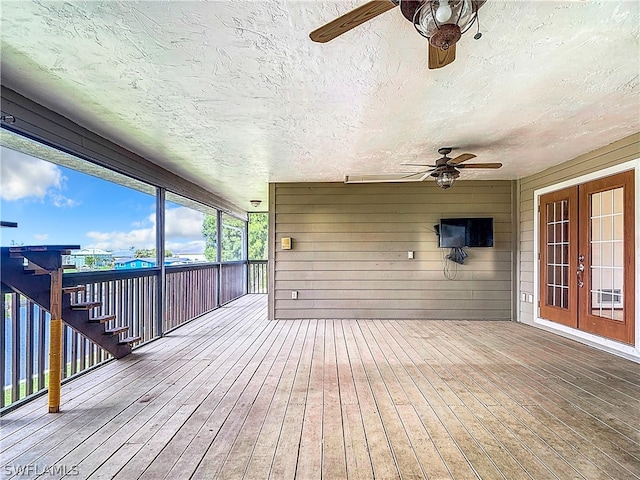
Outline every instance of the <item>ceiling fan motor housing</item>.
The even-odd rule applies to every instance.
[[[456,43],[461,37],[461,31],[459,26],[452,24],[445,24],[434,30],[429,39],[429,43],[434,47],[439,48],[442,50],[447,50],[452,45]]]

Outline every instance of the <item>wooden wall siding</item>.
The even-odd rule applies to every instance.
[[[272,184],[271,214],[274,288],[270,299],[272,317],[279,319],[306,318],[455,319],[512,319],[512,254],[514,242],[512,181],[460,181],[450,191],[443,191],[432,183],[347,185],[342,183]],[[494,248],[466,248],[469,256],[465,264],[458,266],[456,280],[447,280],[443,273],[443,254],[449,251],[438,248],[433,226],[443,217],[488,217],[494,217]],[[281,237],[292,237],[293,250],[281,250]],[[415,251],[415,259],[407,259],[407,251]],[[291,299],[291,291],[298,291],[298,300]]]
[[[609,145],[566,162],[532,176],[519,180],[519,230],[518,234],[519,256],[519,292],[533,294],[535,288],[534,283],[534,215],[534,191],[549,186],[626,162],[640,158],[640,133],[636,133]],[[518,310],[519,314],[519,320],[528,323],[533,323],[535,310],[533,304],[519,300]]]

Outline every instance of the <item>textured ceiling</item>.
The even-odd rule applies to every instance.
[[[401,163],[432,162],[439,146],[455,146],[478,155],[477,162],[503,162],[502,170],[464,172],[464,178],[518,179],[612,142],[639,130],[640,116],[640,1],[489,1],[480,9],[481,40],[473,40],[473,31],[459,41],[456,62],[440,70],[427,70],[427,43],[396,8],[324,45],[311,42],[307,33],[364,2],[290,1],[73,1],[1,1],[2,83],[250,211],[249,199],[267,200],[268,182],[307,181],[341,181],[346,173],[390,173],[409,170]]]

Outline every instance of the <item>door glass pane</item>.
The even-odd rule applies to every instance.
[[[591,290],[590,294],[592,315],[621,321],[624,317],[623,305],[624,291],[623,279],[624,275],[623,253],[624,249],[623,234],[624,222],[623,187],[591,194],[590,243],[591,256],[589,272]]]
[[[568,253],[569,237],[569,225],[568,200],[563,200],[547,204],[545,222],[547,235],[546,239],[547,245],[546,269],[547,295],[545,299],[546,305],[568,309],[568,281],[569,257]]]

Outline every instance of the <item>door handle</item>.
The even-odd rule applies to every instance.
[[[584,286],[583,273],[585,269],[584,263],[584,258],[585,258],[583,254],[580,254],[578,259],[579,261],[577,272],[578,282],[578,287],[583,288]]]

